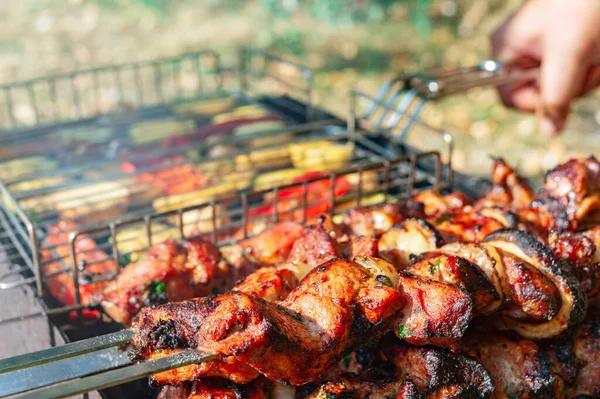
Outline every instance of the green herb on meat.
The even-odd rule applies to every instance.
[[[439,272],[441,262],[440,259],[437,259],[434,264],[430,262],[429,263],[430,267],[429,271],[431,275],[435,274],[435,273]]]
[[[405,326],[402,325],[398,327],[398,335],[402,338],[406,338],[410,337],[415,333],[413,332],[415,331],[411,330]]]
[[[168,302],[168,297],[165,291],[165,282],[159,282],[154,280],[146,286],[144,303],[147,305],[154,305],[163,304]]]

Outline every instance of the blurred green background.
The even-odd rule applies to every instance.
[[[0,80],[6,82],[90,66],[176,55],[181,52],[209,48],[230,52],[244,45],[265,49],[301,62],[315,70],[317,101],[343,116],[346,112],[348,91],[353,87],[372,93],[387,79],[401,72],[412,72],[433,67],[453,67],[473,64],[489,56],[488,36],[493,29],[521,5],[519,0],[257,0],[21,0],[0,2]],[[500,104],[493,89],[479,89],[426,106],[423,117],[431,124],[451,128],[458,143],[453,164],[461,170],[487,174],[491,163],[488,155],[502,155],[532,177],[570,156],[586,155],[600,150],[600,101],[593,97],[579,102],[576,113],[570,120],[566,134],[553,139],[537,134],[534,117],[507,110]]]

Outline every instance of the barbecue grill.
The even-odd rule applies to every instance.
[[[217,53],[204,52],[148,63],[123,65],[5,86],[10,124],[4,135],[20,145],[23,138],[50,139],[64,128],[85,128],[92,125],[117,127],[89,151],[86,146],[83,153],[91,163],[80,165],[80,158],[70,160],[43,175],[74,177],[36,189],[21,191],[11,189],[40,175],[20,176],[2,183],[2,236],[9,263],[22,265],[2,278],[2,290],[30,284],[40,299],[42,312],[16,318],[44,316],[56,327],[67,343],[120,330],[122,326],[111,321],[98,304],[81,304],[80,286],[116,276],[90,274],[85,270],[91,264],[82,260],[77,243],[86,237],[92,237],[106,256],[98,262],[109,260],[123,267],[136,255],[167,236],[184,239],[199,236],[207,237],[221,247],[255,234],[255,227],[286,219],[306,222],[313,217],[312,210],[336,215],[349,208],[374,205],[407,198],[424,189],[440,191],[457,188],[475,197],[489,188],[489,182],[453,173],[451,166],[452,137],[448,132],[435,129],[419,121],[418,114],[427,100],[473,86],[463,82],[479,78],[478,85],[503,83],[510,79],[532,78],[533,73],[518,77],[505,77],[497,64],[484,63],[478,67],[445,74],[399,78],[386,83],[374,97],[357,91],[351,91],[349,115],[346,122],[311,105],[310,70],[255,50],[243,50],[239,68],[224,68]],[[68,188],[121,179],[136,186],[131,177],[184,165],[216,165],[217,175],[232,173],[224,159],[280,146],[280,142],[257,146],[257,139],[275,138],[286,134],[294,144],[331,142],[351,146],[352,153],[343,166],[333,165],[299,181],[279,180],[265,186],[239,186],[159,212],[143,199],[117,206],[125,209],[117,215],[93,215],[92,221],[81,223],[68,235],[68,258],[57,254],[55,246],[48,246],[46,239],[50,226],[61,217],[53,212],[54,202],[43,212],[25,205],[40,197]],[[134,124],[171,114],[175,106],[213,101],[218,98],[231,99],[237,105],[258,104],[287,123],[285,128],[254,132],[242,137],[231,136],[206,142],[206,135],[200,132],[201,141],[162,148],[138,146],[122,133]],[[84,376],[95,372],[129,365],[129,359],[113,347],[127,340],[130,333],[126,330],[93,342],[103,350],[95,353],[93,359],[56,373],[56,365],[30,370],[3,364],[12,377],[4,379],[0,391],[9,394],[52,384],[59,380]],[[145,385],[133,383],[110,389],[105,388],[149,375],[157,371],[200,361],[197,357],[187,355],[164,359],[153,365],[143,364],[57,388],[51,395],[71,395],[99,389],[104,396],[141,394]],[[92,95],[102,92],[99,74],[108,73],[120,94],[127,93],[122,76],[125,70],[133,71],[136,95],[135,110],[125,110],[122,103],[111,108]],[[46,279],[55,275],[43,274],[43,264],[60,261],[62,268],[57,273],[71,273],[77,300],[71,305],[60,304],[47,293]],[[42,109],[35,87],[49,87],[52,102],[64,96],[55,92],[61,79],[68,79],[74,104],[84,103],[84,98],[90,98],[95,107],[78,106],[75,115],[60,115],[59,105]],[[177,86],[186,60],[191,60],[200,81],[205,77],[200,67],[202,57],[209,57],[214,64],[208,79],[214,81],[211,92],[200,84],[192,94]],[[14,91],[24,89],[35,110],[34,126],[19,126],[13,113]],[[443,155],[439,151],[421,152],[402,143],[409,134],[436,134],[448,146]],[[115,147],[130,150],[149,148],[150,152],[141,152],[133,157],[143,165],[131,175],[119,170]],[[292,84],[271,72],[274,63],[296,72],[303,84]],[[262,80],[278,82],[279,94],[256,93],[252,88]],[[237,145],[236,151],[219,157],[206,155],[208,150],[224,143]],[[149,100],[142,83],[145,68],[150,68],[155,97]],[[146,167],[143,162],[152,157],[166,158],[183,154],[183,159]],[[142,233],[143,241],[131,246],[132,239],[123,234],[128,228]],[[93,320],[85,318],[84,309],[98,310],[102,316]],[[291,166],[287,163],[274,167],[259,168],[258,174]],[[185,154],[191,149],[199,150],[201,156],[193,160]],[[198,131],[205,126],[201,115],[193,124]],[[90,88],[77,82],[89,75],[92,83]],[[338,191],[342,181],[352,181],[348,189]],[[58,157],[65,147],[51,148]],[[176,87],[170,93],[163,78]],[[170,65],[170,74],[165,73],[162,65]],[[37,150],[28,146],[29,156]],[[64,352],[56,351],[58,357],[65,357]]]

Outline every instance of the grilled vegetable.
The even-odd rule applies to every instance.
[[[0,179],[8,181],[18,178],[18,177],[55,169],[58,167],[58,162],[49,158],[40,156],[36,156],[34,157],[29,157],[16,159],[0,163]]]
[[[188,103],[179,104],[172,107],[173,113],[179,116],[206,115],[213,115],[229,111],[235,104],[235,100],[230,97],[223,98],[204,100]]]
[[[496,267],[496,263],[498,258],[497,251],[492,247],[486,247],[478,244],[458,243],[451,243],[441,247],[440,252],[457,256],[469,261],[476,266],[484,275],[488,283],[491,284],[494,290],[495,298],[486,306],[480,306],[478,311],[482,314],[487,314],[496,310],[504,303],[505,299],[504,290],[502,284],[502,280]]]
[[[137,144],[147,143],[167,138],[173,136],[187,134],[192,134],[196,126],[195,122],[192,120],[164,119],[160,120],[153,120],[136,124],[135,126],[131,128],[129,133],[133,142]]]
[[[258,118],[263,117],[269,114],[267,110],[257,105],[247,105],[245,106],[238,107],[233,110],[229,112],[220,114],[216,116],[212,119],[212,124],[218,124],[227,122],[233,120],[243,118]]]
[[[351,160],[354,154],[354,146],[352,143],[338,144],[334,142],[321,140],[323,141],[313,141],[302,143],[297,143],[289,144],[288,148],[293,164],[297,168],[316,168],[326,166],[333,169],[343,167],[347,162]]]

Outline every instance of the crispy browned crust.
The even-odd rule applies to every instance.
[[[551,228],[562,230],[576,230],[581,222],[600,205],[600,163],[595,157],[591,156],[585,159],[573,159],[549,171],[546,175],[544,185],[533,205],[552,215]]]
[[[553,372],[551,363],[545,354],[534,341],[496,332],[489,331],[484,333],[475,333],[467,335],[464,342],[465,351],[476,358],[490,374],[495,388],[495,398],[552,398],[561,397],[562,382]]]
[[[573,352],[578,361],[579,369],[573,385],[568,390],[567,398],[585,398],[585,395],[595,398],[600,397],[600,319],[594,319],[583,322],[575,331],[574,338]]]
[[[397,336],[415,345],[425,345],[429,344],[444,347],[456,352],[460,346],[460,341],[473,315],[473,304],[470,294],[461,287],[442,282],[415,276],[402,271],[399,276],[399,290],[406,303],[398,319],[394,325],[394,331]]]
[[[483,366],[474,359],[462,354],[454,354],[443,349],[427,347],[416,347],[399,341],[392,336],[386,336],[373,354],[375,358],[367,368],[355,373],[345,373],[333,377],[334,381],[321,385],[310,395],[308,399],[343,398],[358,398],[362,399],[383,398],[411,399],[420,398],[488,398],[494,389],[491,378]]]
[[[134,325],[136,331],[131,352],[132,359],[137,361],[161,355],[162,351],[189,349],[226,356],[233,356],[274,380],[299,385],[316,379],[346,351],[375,342],[389,327],[389,323],[402,306],[402,299],[397,290],[379,282],[362,267],[355,263],[342,260],[332,260],[312,270],[281,305],[270,303],[258,298],[235,292],[219,296],[181,302],[143,310]],[[162,383],[174,383],[183,381],[163,379],[159,374],[154,381]]]
[[[498,206],[503,208],[510,207],[518,209],[528,207],[534,199],[533,192],[527,180],[522,177],[501,158],[496,158],[492,170],[492,180],[493,186],[491,190],[483,196],[476,202],[475,207],[481,208]]]
[[[584,319],[587,307],[586,297],[581,285],[572,274],[562,268],[560,262],[555,258],[550,250],[544,246],[532,236],[522,231],[511,229],[503,229],[488,236],[485,240],[486,245],[490,245],[501,251],[518,259],[539,272],[556,287],[560,296],[560,307],[557,311],[556,316],[546,322],[530,323],[513,319],[509,317],[499,317],[500,325],[505,328],[513,329],[523,336],[534,339],[555,337],[565,331],[570,327],[579,323]]]
[[[505,303],[506,297],[503,287],[502,279],[498,271],[497,263],[502,260],[496,258],[490,254],[491,250],[479,244],[455,242],[442,247],[438,250],[443,253],[457,256],[470,262],[477,267],[493,290],[493,300],[490,302],[477,301],[476,306],[476,312],[481,315],[489,314],[495,311]]]
[[[563,262],[563,268],[567,270],[571,270],[576,276],[588,298],[596,296],[600,291],[600,264],[595,261],[596,255],[597,247],[592,239],[584,234],[571,232],[563,232],[559,233],[554,233],[549,236],[549,244],[556,258]]]
[[[305,228],[300,224],[293,222],[282,222],[273,225],[255,236],[237,243],[244,251],[245,256],[253,262],[262,266],[278,265],[286,260],[295,242],[305,234]]]
[[[388,203],[388,204],[364,208],[358,208],[350,210],[344,214],[341,225],[345,233],[355,236],[378,236],[389,229],[394,225],[400,223],[404,218],[403,209],[400,205]]]
[[[457,241],[466,242],[480,242],[489,234],[500,229],[507,227],[504,220],[498,220],[497,216],[484,215],[485,212],[475,210],[469,207],[458,209],[450,210],[434,216],[428,219],[437,230],[439,231],[446,242],[453,242]]]
[[[272,397],[269,382],[259,378],[247,384],[242,385],[233,383],[227,380],[218,378],[206,378],[201,380],[182,384],[175,386],[167,386],[162,389],[157,399],[268,399]]]
[[[198,238],[181,244],[169,240],[150,248],[145,256],[139,262],[129,264],[106,288],[103,294],[102,303],[105,310],[115,321],[128,325],[143,306],[155,305],[157,300],[163,303],[167,301],[179,301],[195,297],[224,292],[230,288],[230,269],[225,263],[220,261],[220,253],[214,245]],[[164,289],[159,299],[152,297],[150,284],[164,283]]]
[[[442,251],[432,251],[426,253],[419,257],[417,261],[406,269],[407,272],[419,277],[445,282],[462,288],[470,293],[473,299],[474,310],[476,314],[481,314],[501,298],[492,285],[476,265],[461,257],[445,253]]]

